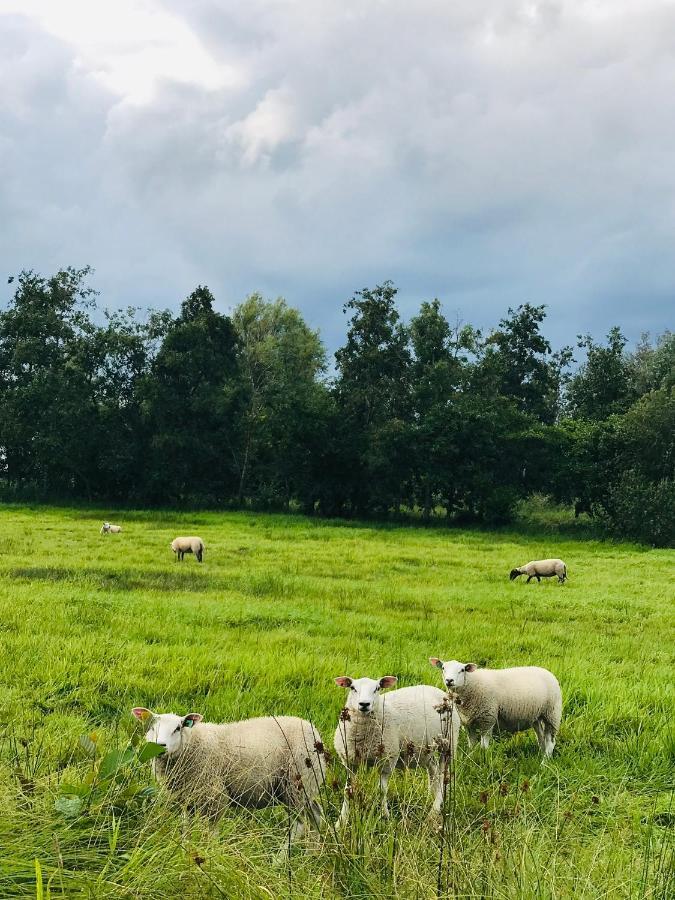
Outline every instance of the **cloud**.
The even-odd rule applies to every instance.
[[[105,301],[175,305],[198,282],[208,283],[225,308],[253,289],[287,296],[335,348],[345,330],[341,306],[355,289],[392,277],[400,287],[404,314],[411,315],[421,300],[436,296],[477,324],[494,324],[508,306],[527,301],[550,304],[549,330],[559,344],[588,329],[599,335],[618,321],[634,339],[642,329],[665,329],[675,283],[675,263],[669,250],[675,215],[675,171],[670,164],[675,138],[675,61],[668,38],[675,23],[675,8],[655,0],[575,0],[438,2],[275,0],[110,3],[102,20],[70,0],[59,17],[46,2],[0,3],[7,13],[3,59],[11,88],[0,97],[0,159],[14,174],[0,198],[6,266],[30,265],[46,271],[58,264],[92,262]]]

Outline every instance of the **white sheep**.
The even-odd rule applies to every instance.
[[[377,680],[342,676],[334,679],[337,685],[348,689],[347,699],[334,737],[334,745],[337,753],[348,772],[360,764],[380,766],[380,787],[382,794],[382,815],[388,818],[387,792],[389,780],[394,767],[426,768],[433,800],[431,816],[437,815],[442,807],[444,771],[454,758],[460,726],[458,715],[451,708],[450,715],[435,708],[443,705],[446,698],[442,690],[426,685],[407,687],[382,695],[381,691],[396,684],[397,677],[387,675]],[[343,826],[348,816],[350,785],[348,779],[337,827]],[[441,766],[437,755],[441,747]]]
[[[104,522],[100,530],[100,534],[115,533],[122,533],[122,527],[118,525],[114,525],[108,522]]]
[[[534,728],[541,750],[547,758],[552,755],[561,720],[562,698],[560,686],[555,676],[548,670],[538,667],[518,667],[502,669],[478,669],[475,663],[463,663],[453,660],[444,662],[432,656],[429,663],[441,670],[449,694],[456,702],[460,719],[467,730],[469,741],[472,746],[480,739],[481,746],[487,749],[494,728],[512,733]]]
[[[560,559],[546,559],[542,560],[531,561],[522,566],[512,569],[509,576],[511,581],[522,575],[528,575],[527,582],[528,584],[533,577],[540,583],[542,577],[547,578],[557,576],[560,584],[567,579],[567,568],[565,563]]]
[[[178,561],[182,561],[186,553],[193,553],[198,562],[202,562],[205,545],[201,538],[194,536],[176,537],[170,544],[172,551],[176,553]]]
[[[300,837],[305,829],[305,819],[318,830],[321,826],[322,811],[317,799],[325,781],[325,752],[319,733],[309,721],[287,716],[256,718],[224,724],[206,723],[198,712],[181,717],[172,713],[156,714],[145,708],[134,708],[131,713],[146,725],[146,739],[165,748],[165,752],[152,760],[155,777],[164,782],[175,799],[215,821],[221,817],[228,804],[258,808],[278,804],[286,805],[295,818],[288,844]]]

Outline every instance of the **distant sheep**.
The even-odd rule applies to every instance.
[[[286,805],[295,818],[289,843],[301,836],[305,829],[304,819],[319,830],[322,820],[322,811],[317,799],[325,781],[325,753],[319,733],[309,721],[289,716],[258,718],[223,724],[205,723],[201,714],[196,713],[180,716],[171,713],[157,714],[145,708],[134,708],[131,713],[146,725],[146,739],[165,748],[165,753],[153,759],[153,772],[163,782],[176,800],[217,822],[229,804],[257,808],[278,804]]]
[[[112,524],[108,522],[104,522],[100,530],[100,534],[115,533],[122,533],[122,526]]]
[[[196,556],[197,561],[201,563],[203,559],[203,553],[205,546],[201,538],[193,536],[187,537],[178,537],[173,540],[170,545],[172,550],[176,554],[179,561],[183,561],[185,553],[192,553]]]
[[[382,794],[382,815],[388,818],[387,792],[389,779],[395,767],[426,768],[433,797],[432,816],[440,813],[443,797],[444,766],[454,758],[461,722],[452,708],[449,715],[440,713],[436,707],[444,705],[445,695],[441,690],[427,685],[407,687],[382,695],[381,691],[396,684],[398,678],[386,675],[378,680],[342,676],[334,679],[337,685],[348,689],[347,699],[333,740],[336,751],[347,771],[361,763],[371,766],[380,765],[380,786]],[[345,788],[344,800],[337,826],[344,825],[348,816],[350,786],[349,781]],[[441,765],[439,767],[438,748],[442,745]]]
[[[561,720],[562,698],[560,687],[556,677],[546,669],[538,667],[519,667],[503,669],[478,669],[475,663],[462,663],[454,660],[445,662],[432,656],[430,663],[441,670],[448,692],[456,701],[460,718],[468,733],[470,744],[474,745],[480,739],[482,748],[487,748],[494,728],[508,732],[519,732],[531,728],[535,730],[541,751],[548,757],[552,755]]]
[[[527,584],[534,577],[539,583],[542,578],[558,577],[559,583],[563,583],[567,578],[567,568],[565,563],[560,559],[547,559],[543,560],[532,561],[522,566],[512,569],[510,573],[510,580],[512,581],[521,575],[527,575]]]

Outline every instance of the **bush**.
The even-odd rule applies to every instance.
[[[607,499],[604,505],[603,516],[610,530],[618,536],[630,538],[662,547],[671,547],[675,545],[675,481],[667,478],[654,482],[648,481],[634,470],[629,470],[623,474],[620,480],[610,488]]]

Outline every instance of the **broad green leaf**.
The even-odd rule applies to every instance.
[[[139,762],[143,763],[156,757],[161,755],[165,752],[165,748],[153,742],[147,742],[138,754],[138,758]]]
[[[68,818],[74,818],[78,816],[83,808],[84,802],[82,798],[78,797],[63,797],[63,796],[56,799],[54,806],[55,810]]]

